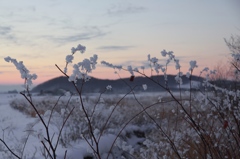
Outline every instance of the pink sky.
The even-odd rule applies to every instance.
[[[190,60],[198,60],[199,69],[195,71],[198,75],[200,70],[206,66],[213,67],[220,61],[225,62],[230,52],[224,42],[224,38],[228,38],[233,34],[239,34],[240,20],[240,3],[236,0],[191,1],[187,0],[177,1],[179,0],[167,1],[160,0],[151,2],[142,0],[134,1],[123,1],[119,0],[113,1],[108,0],[91,2],[87,1],[80,2],[75,0],[70,2],[58,0],[54,1],[37,1],[23,0],[19,4],[12,0],[0,2],[0,18],[1,22],[0,27],[0,84],[19,84],[23,83],[19,73],[12,64],[4,62],[3,58],[9,56],[20,61],[24,61],[25,66],[33,73],[37,73],[38,79],[34,82],[37,84],[55,77],[62,75],[55,66],[56,63],[62,68],[65,66],[65,56],[71,53],[71,48],[81,44],[87,47],[86,53],[76,55],[73,63],[76,63],[95,54],[99,56],[97,68],[91,75],[98,78],[108,78],[115,79],[118,77],[111,68],[107,68],[101,65],[100,61],[104,60],[118,65],[120,64],[126,67],[131,64],[134,67],[147,66],[147,55],[155,56],[164,61],[159,52],[165,49],[168,51],[172,50],[180,61],[183,73],[187,72]],[[121,71],[121,77],[128,77],[129,73]],[[168,70],[170,74],[175,74],[174,67]]]

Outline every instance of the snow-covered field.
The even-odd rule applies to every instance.
[[[25,115],[16,110],[12,109],[9,104],[10,101],[13,100],[21,98],[21,95],[11,94],[0,94],[0,114],[1,130],[0,135],[1,133],[1,138],[13,149],[19,149],[16,151],[20,151],[23,146],[22,140],[26,137],[26,126],[31,123],[33,123],[35,119],[33,118],[28,117]],[[25,151],[24,155],[26,155],[26,157],[30,157],[33,153],[39,144],[39,142],[34,138],[30,137],[29,140],[29,144],[26,145]],[[5,153],[6,148],[1,144],[1,149],[0,153],[1,153],[0,157],[3,158],[8,158],[10,153]]]
[[[0,137],[5,141],[12,151],[18,155],[19,157],[28,159],[33,158],[39,159],[43,158],[45,152],[41,143],[44,139],[42,137],[46,135],[44,127],[37,117],[34,117],[28,114],[25,114],[16,109],[13,109],[10,105],[11,102],[16,103],[21,106],[27,104],[26,99],[22,95],[18,94],[5,94],[1,93],[0,96],[0,119],[1,125]],[[90,154],[91,154],[92,150],[84,139],[80,139],[73,142],[69,142],[65,145],[59,144],[57,151],[58,158],[64,158],[65,152],[67,152],[67,158],[78,159],[82,159]],[[107,118],[113,108],[111,108],[111,104],[122,98],[125,95],[103,95],[98,100],[99,94],[91,94],[83,96],[84,100],[89,102],[89,108],[92,100],[99,103],[95,110],[97,117],[98,113],[105,114],[103,117],[99,115],[99,125],[103,124],[105,119]],[[117,133],[121,129],[117,128],[123,125],[120,122],[119,125],[115,125],[116,130],[110,130],[103,134],[99,142],[100,151],[102,155],[106,157],[111,146],[115,138]],[[59,128],[62,123],[62,119],[61,115],[55,113],[51,119],[52,121],[50,125],[51,130],[50,131],[53,136],[53,142],[55,142],[57,134],[59,133]],[[42,101],[51,101],[56,102],[59,97],[53,96],[33,96],[33,101],[39,103]],[[138,129],[144,131],[151,126],[138,126],[129,124],[121,134],[125,134]],[[0,158],[14,158],[4,145],[1,142],[0,147]],[[125,141],[132,146],[136,145],[139,141],[143,142],[144,138],[134,136],[128,137]],[[128,112],[124,107],[122,111],[116,110],[118,115],[114,115],[112,121],[124,121],[127,119],[121,118],[127,115],[122,115],[119,113],[123,111]],[[144,95],[136,95],[140,98],[145,98],[146,95],[148,100],[151,95],[155,101],[159,100],[158,95],[148,94]],[[47,121],[49,117],[49,113],[46,111],[41,114]],[[130,95],[124,99],[126,99],[125,103],[130,101],[134,97]],[[67,95],[61,98],[62,101],[67,102],[69,98]],[[73,96],[71,100],[75,101],[79,100],[79,97]],[[106,105],[110,106],[108,110],[104,110]],[[67,130],[61,134],[67,134]],[[118,140],[116,143],[117,144],[121,143]],[[131,111],[136,108],[130,108]],[[112,129],[114,127],[108,126]],[[94,120],[98,120],[98,116],[97,118]],[[95,131],[98,131],[97,127]],[[66,136],[65,139],[69,139]],[[116,155],[119,152],[115,152]]]
[[[48,95],[42,96],[35,94],[32,95],[33,103],[38,110],[45,123],[49,123],[49,135],[51,139],[51,143],[58,145],[56,151],[57,159],[63,159],[66,155],[66,159],[93,159],[97,158],[106,159],[136,159],[134,158],[142,159],[149,158],[153,159],[166,158],[166,159],[179,157],[182,158],[191,158],[207,156],[212,155],[219,157],[224,155],[233,158],[240,155],[240,151],[235,150],[239,142],[239,138],[234,138],[238,133],[232,130],[239,128],[232,115],[239,117],[239,111],[234,110],[236,114],[226,113],[224,122],[218,114],[218,111],[226,112],[225,110],[230,107],[224,103],[229,103],[229,98],[224,99],[223,96],[214,97],[214,93],[202,94],[198,92],[186,92],[173,92],[174,99],[169,94],[162,92],[157,93],[121,94],[83,94],[82,97],[83,104],[88,115],[87,119],[81,104],[79,96],[72,96],[68,93],[61,97]],[[14,153],[23,159],[35,159],[50,158],[44,148],[42,143],[49,146],[46,141],[46,130],[34,111],[30,105],[22,95],[18,94],[0,94],[0,137]],[[1,141],[0,146],[0,158],[16,158],[8,150]],[[58,141],[58,136],[64,122],[71,110],[73,110],[66,123]],[[213,106],[211,99],[218,105],[221,109]],[[211,144],[214,148],[204,147],[206,143]],[[196,132],[195,127],[200,128],[205,131]],[[215,154],[208,153],[213,150],[218,152]],[[94,154],[99,154],[100,156],[94,158]],[[99,151],[93,154],[93,149]],[[233,99],[232,102],[239,102]],[[192,107],[190,107],[190,97]]]
[[[0,134],[1,138],[5,141],[12,150],[21,157],[29,159],[31,158],[42,159],[43,157],[42,152],[43,154],[43,147],[41,143],[41,134],[45,134],[43,125],[39,121],[37,117],[31,117],[16,110],[10,107],[9,102],[15,100],[20,100],[18,101],[26,100],[19,94],[0,94],[0,122],[1,129]],[[68,148],[65,148],[60,145],[57,150],[58,158],[64,158],[64,154],[67,149],[67,158],[78,159],[84,158],[90,151],[90,148],[85,141],[81,141],[76,144],[71,143]],[[104,136],[101,140],[101,144],[104,144],[102,151],[106,151],[114,138],[115,137],[111,135],[107,135],[109,136]],[[6,148],[1,142],[0,147],[0,158],[14,158]],[[33,96],[33,98],[40,101],[46,97]],[[58,133],[56,129],[55,128],[56,133]],[[58,97],[51,97],[54,98]],[[53,130],[52,133],[55,131]],[[26,141],[26,146],[25,144]]]

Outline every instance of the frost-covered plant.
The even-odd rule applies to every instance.
[[[21,74],[21,78],[25,80],[25,84],[24,85],[25,89],[29,89],[29,86],[33,85],[32,84],[32,80],[33,80],[37,79],[37,75],[35,74],[30,74],[30,72],[25,66],[23,63],[23,61],[19,61],[19,62],[15,59],[8,56],[9,57],[4,58],[6,62],[10,62],[14,64],[17,70],[19,70],[20,74]]]
[[[240,90],[230,90],[214,85],[209,78],[216,72],[206,67],[200,72],[199,85],[193,89],[193,71],[198,67],[197,61],[193,60],[189,62],[189,71],[184,74],[181,70],[180,60],[176,58],[174,52],[164,50],[159,53],[165,60],[162,64],[158,57],[147,56],[151,77],[144,74],[149,68],[141,66],[140,67],[115,65],[103,60],[101,63],[112,68],[120,76],[118,70],[124,70],[129,72],[131,84],[122,79],[129,91],[125,94],[116,98],[110,100],[104,97],[104,93],[111,91],[112,87],[108,84],[95,100],[85,100],[82,92],[84,84],[90,79],[89,75],[96,67],[98,56],[94,55],[88,59],[84,59],[73,65],[73,70],[72,74],[68,75],[67,68],[69,63],[73,63],[74,56],[77,51],[84,53],[87,47],[79,45],[76,48],[72,48],[71,54],[66,56],[66,65],[63,70],[56,65],[56,66],[68,79],[72,83],[76,90],[78,98],[74,103],[71,103],[71,95],[68,101],[64,105],[66,109],[56,107],[59,106],[60,97],[52,108],[43,115],[37,110],[34,102],[25,96],[24,96],[36,112],[40,120],[46,129],[46,133],[42,135],[41,141],[45,150],[51,158],[57,158],[56,150],[59,143],[66,147],[74,142],[84,139],[88,146],[91,156],[99,159],[104,158],[116,158],[120,157],[129,159],[133,158],[237,158],[240,154],[240,101]],[[139,84],[135,84],[134,77],[140,75],[155,83],[156,86],[164,89],[167,95],[154,98],[146,95],[142,96],[138,96],[134,90],[139,87],[145,92],[148,87],[145,83]],[[172,62],[176,70],[175,76],[175,80],[178,86],[178,91],[173,91],[169,85],[168,80],[168,67],[170,67]],[[56,140],[52,140],[49,132],[50,122],[54,120],[55,114],[62,122],[58,123],[59,127]],[[185,75],[189,80],[189,91],[182,90],[183,78]],[[160,81],[160,76],[152,77],[154,73],[164,76],[164,85]],[[234,60],[239,61],[239,53],[234,52],[233,56]],[[24,79],[34,79],[32,76],[23,74]],[[233,65],[238,73],[240,68],[236,65]],[[77,80],[81,80],[81,86],[77,85]],[[6,61],[15,61],[8,57]],[[25,66],[18,67],[26,71]],[[69,155],[65,152],[65,159]],[[48,117],[47,123],[43,120]],[[147,98],[148,102],[142,100]],[[131,106],[126,106],[126,102]],[[213,89],[217,94],[212,92]],[[222,96],[218,96],[220,92]]]
[[[90,76],[89,78],[88,73],[91,73],[96,67],[98,56],[96,55],[92,55],[94,56],[89,58],[91,59],[84,59],[83,61],[73,65],[73,71],[71,75],[69,77],[69,81],[72,82],[72,81],[76,83],[78,79],[84,79],[85,81],[89,80]],[[66,56],[66,65],[64,69],[64,73],[66,74],[67,73],[67,69],[68,63],[72,63],[74,56],[73,56],[76,52],[77,51],[81,51],[79,52],[84,53],[86,49],[86,47],[79,44],[75,49],[73,46],[72,50],[72,54]]]
[[[59,145],[60,138],[63,128],[74,109],[74,106],[63,119],[62,123],[61,124],[59,132],[58,132],[56,136],[55,132],[50,131],[50,128],[52,128],[52,124],[51,126],[50,123],[53,118],[54,111],[56,107],[61,96],[58,99],[55,104],[49,111],[43,112],[35,105],[30,94],[30,89],[29,89],[32,84],[32,80],[36,80],[37,76],[36,74],[30,74],[30,72],[24,65],[22,61],[18,62],[17,60],[10,57],[6,57],[5,60],[7,62],[12,62],[20,73],[22,78],[25,80],[24,85],[25,90],[28,94],[26,95],[24,91],[20,93],[26,100],[33,109],[35,114],[38,118],[40,122],[43,126],[45,130],[45,132],[39,132],[37,136],[38,136],[39,141],[42,145],[43,146],[43,150],[46,151],[46,156],[48,156],[53,159],[56,159],[57,157],[56,151]],[[19,159],[23,158],[24,154],[23,155],[25,146],[27,143],[28,138],[26,138],[24,142],[23,148],[22,151],[18,154],[12,150],[4,140],[5,139],[0,139],[0,140],[5,146],[12,155]],[[26,131],[30,132],[29,136],[31,135],[32,129],[35,126],[32,126],[28,127]]]
[[[190,81],[190,90],[187,94],[188,99],[184,100],[181,91],[182,78],[183,74],[180,70],[181,66],[172,51],[168,52],[164,49],[161,53],[164,58],[168,54],[168,58],[165,64],[160,64],[158,58],[148,55],[148,60],[150,63],[150,67],[158,74],[162,71],[167,85],[162,85],[156,80],[146,75],[142,72],[140,72],[136,69],[132,70],[133,66],[127,66],[127,68],[119,67],[123,70],[129,71],[131,76],[137,73],[147,78],[167,91],[176,103],[176,108],[172,110],[176,116],[177,122],[176,120],[174,130],[170,134],[163,129],[163,127],[158,125],[152,117],[148,115],[156,125],[165,138],[171,148],[169,152],[171,154],[163,154],[167,156],[175,154],[179,158],[186,157],[191,152],[196,152],[190,155],[197,155],[200,157],[206,158],[210,157],[215,158],[226,156],[233,158],[239,155],[239,151],[234,151],[239,148],[238,144],[240,140],[239,135],[235,130],[239,130],[240,117],[239,114],[239,96],[240,98],[239,90],[234,91],[230,91],[225,88],[220,88],[212,84],[209,77],[216,72],[205,67],[201,73],[206,72],[202,85],[205,89],[198,88],[199,93],[193,95],[192,88],[192,84],[191,79],[194,68],[198,67],[195,60],[190,61],[190,66],[189,70],[186,74]],[[172,60],[175,64],[175,67],[177,71],[175,79],[178,84],[179,82],[179,98],[169,89],[167,79],[167,66]],[[213,88],[224,94],[223,99],[219,99],[210,92]],[[224,146],[224,144],[227,140],[231,141],[228,146]],[[238,60],[238,54],[234,53],[235,60]],[[192,143],[191,141],[197,141],[196,143]],[[190,147],[195,148],[194,151]],[[103,64],[108,63],[104,61]],[[110,66],[114,66],[112,63]],[[178,119],[184,119],[181,121]],[[207,119],[206,121],[201,119]],[[229,125],[231,122],[231,128]],[[239,68],[235,69],[238,71]]]

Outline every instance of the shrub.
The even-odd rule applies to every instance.
[[[9,57],[5,58],[6,61],[14,63],[25,82],[26,92],[20,92],[27,101],[13,101],[9,104],[13,107],[31,116],[36,116],[44,128],[45,132],[41,134],[40,140],[43,152],[45,158],[57,159],[57,149],[60,144],[67,149],[74,142],[81,142],[85,139],[85,143],[90,150],[82,157],[89,158],[160,158],[237,158],[240,154],[240,105],[239,101],[240,93],[239,89],[233,90],[229,90],[217,86],[210,82],[210,77],[216,72],[205,68],[200,72],[200,76],[205,76],[204,81],[200,81],[203,87],[193,88],[192,75],[195,68],[198,67],[196,61],[190,61],[189,71],[184,75],[181,71],[181,66],[178,60],[172,51],[161,50],[162,56],[167,58],[165,64],[160,64],[158,58],[148,55],[148,59],[151,75],[155,72],[159,75],[160,71],[164,76],[164,84],[160,83],[160,80],[146,75],[143,66],[134,68],[131,66],[124,67],[103,61],[101,63],[114,69],[118,75],[118,70],[128,71],[133,85],[130,85],[122,79],[130,90],[126,94],[112,98],[107,98],[104,94],[113,87],[107,86],[99,95],[93,99],[83,96],[82,88],[87,81],[90,80],[89,74],[95,69],[97,62],[97,54],[74,65],[72,74],[68,75],[68,64],[72,62],[76,51],[85,52],[86,47],[79,45],[75,48],[72,48],[72,53],[66,56],[66,65],[63,70],[56,65],[57,69],[65,75],[76,89],[76,96],[71,95],[39,101],[34,101],[30,94],[29,87],[37,76],[29,72],[23,64],[23,63]],[[155,86],[164,90],[166,95],[162,96],[144,95],[140,96],[133,91],[141,86],[143,91],[147,89],[147,85],[143,83],[134,85],[134,80],[135,74],[141,75],[157,85]],[[172,61],[176,69],[176,74],[175,79],[178,84],[178,92],[171,90],[168,84],[168,75],[167,71]],[[14,152],[2,138],[0,140],[6,148],[17,158],[22,158],[23,154]],[[185,92],[182,88],[182,77],[185,76],[189,79],[189,90]],[[239,53],[233,53],[233,58],[238,61],[240,56]],[[237,76],[240,68],[234,65],[236,74]],[[64,158],[68,158],[70,155],[66,149]],[[78,80],[82,81],[80,86],[76,85]],[[52,129],[57,131],[51,132]]]

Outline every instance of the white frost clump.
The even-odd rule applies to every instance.
[[[165,49],[162,51],[161,52],[162,56],[165,57],[167,56],[165,55],[168,55],[170,60],[174,59],[175,57],[175,55],[173,55],[173,51],[169,51],[168,53]]]
[[[166,50],[162,50],[164,51],[161,51],[162,56],[165,57],[167,55],[167,51]]]
[[[98,57],[97,55],[93,55],[90,59],[84,59],[83,61],[73,65],[73,71],[71,75],[70,75],[68,80],[71,82],[77,82],[77,79],[85,79],[83,80],[88,81],[90,78],[90,76],[88,76],[88,73],[91,73],[96,67]],[[72,63],[74,56],[73,56],[76,51],[81,51],[79,52],[84,53],[86,51],[86,47],[79,44],[75,49],[74,47],[70,50],[72,51],[72,55],[67,55],[66,58],[66,65],[64,69],[64,73],[67,73],[67,69],[68,63]]]
[[[208,72],[209,70],[208,66],[207,68],[206,66],[201,72],[201,73],[204,72]]]
[[[181,65],[180,67],[179,60],[177,58],[175,61],[175,66],[176,70],[179,69],[180,69]]]
[[[134,75],[133,71],[132,66],[128,66],[128,70],[131,75],[134,76]]]
[[[159,96],[158,98],[158,102],[162,102],[162,96]]]
[[[64,73],[67,73],[67,69],[68,63],[72,63],[72,62],[74,58],[74,56],[72,55],[74,55],[76,51],[81,51],[79,52],[84,53],[86,51],[86,47],[81,45],[80,43],[76,48],[72,47],[71,51],[73,53],[71,55],[67,55],[65,59],[66,59],[66,65],[64,69]]]
[[[114,65],[105,61],[101,61],[101,64],[103,64],[107,66],[115,69],[116,68],[120,70],[122,69],[122,66],[120,65]]]
[[[197,64],[198,63],[194,60],[195,61],[190,61],[190,66],[189,71],[193,71],[193,69],[198,67]]]
[[[85,70],[87,72],[91,72],[94,68],[95,70],[97,62],[98,56],[96,55],[92,55],[94,56],[89,58],[91,59],[85,59],[81,62],[78,63],[78,66],[81,67],[81,70]]]
[[[72,63],[73,58],[74,59],[73,55],[67,55],[66,58],[66,62],[68,63]]]
[[[186,74],[187,79],[188,77],[189,79],[191,75],[188,71]]]
[[[33,80],[37,79],[37,75],[35,74],[30,74],[30,71],[24,66],[23,61],[19,61],[19,62],[15,59],[12,58],[8,56],[9,57],[7,57],[3,59],[7,62],[11,62],[15,65],[17,70],[19,70],[22,79],[25,79],[25,87],[28,88],[31,84],[32,86],[32,80]]]
[[[155,57],[151,58],[150,60],[148,60],[154,64],[156,64],[158,61],[159,60]]]
[[[148,56],[148,61],[150,61],[150,54],[148,54],[148,55],[147,58]]]
[[[111,90],[113,88],[111,87],[113,86],[110,85],[106,86],[107,91],[108,90]]]
[[[148,57],[148,61],[150,61],[150,67],[153,67],[156,73],[159,74],[159,70],[161,70],[165,75],[166,71],[166,68],[169,63],[173,60],[174,60],[176,69],[180,69],[180,67],[181,67],[178,59],[175,59],[175,55],[174,55],[173,51],[169,51],[167,52],[166,50],[162,50],[164,51],[161,51],[162,56],[164,57],[168,56],[168,59],[167,59],[165,64],[163,65],[158,63],[159,61],[159,59],[155,57],[152,57],[152,59],[149,53]],[[153,65],[153,66],[151,65],[152,63]]]
[[[144,84],[142,86],[144,90],[147,90],[147,86],[148,85]]]
[[[94,57],[90,57],[90,61],[92,61],[92,68],[95,69],[96,67],[98,57],[95,53],[93,56]]]
[[[81,45],[80,43],[75,49],[73,46],[71,50],[73,55],[76,51],[81,51],[79,52],[84,53],[86,51],[86,47]]]
[[[68,91],[66,91],[64,95],[68,97],[72,96],[70,95],[72,94]]]
[[[182,72],[179,72],[175,78],[175,79],[178,84],[182,85],[182,74],[183,76]]]
[[[96,67],[95,66],[97,63],[98,56],[96,55],[92,55],[94,56],[89,59],[84,59],[83,61],[73,65],[73,73],[70,75],[68,80],[71,82],[75,82],[76,84],[77,79],[85,79],[83,80],[87,81],[91,78],[87,75],[87,73],[91,73]]]

